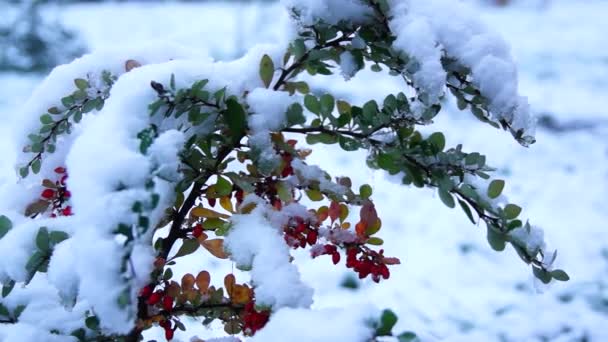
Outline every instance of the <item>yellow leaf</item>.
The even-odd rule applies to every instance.
[[[207,249],[210,253],[218,258],[223,259],[227,259],[228,255],[224,250],[223,244],[224,240],[222,239],[213,239],[209,240],[206,240],[201,243],[202,246]]]
[[[227,211],[233,213],[234,211],[232,203],[230,197],[226,196],[220,199],[220,205]]]
[[[223,214],[207,208],[200,207],[196,207],[191,210],[190,214],[195,217],[210,218],[224,218],[226,219],[230,217],[229,215]]]
[[[244,214],[248,214],[250,213],[256,208],[257,204],[255,203],[247,203],[249,204],[240,207],[239,209],[240,213]]]

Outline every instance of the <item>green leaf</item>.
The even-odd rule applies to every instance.
[[[476,222],[474,218],[471,210],[466,202],[462,200],[458,200],[458,202],[462,209],[473,224],[476,224]]]
[[[1,215],[0,218],[0,239],[4,237],[12,228],[13,226],[11,221],[7,216]]]
[[[455,201],[453,197],[449,192],[442,188],[438,188],[438,193],[441,200],[446,206],[450,208],[454,208],[455,206]]]
[[[504,211],[505,217],[507,220],[511,220],[517,218],[521,212],[522,208],[514,204],[509,204],[505,206]]]
[[[487,191],[487,195],[492,199],[499,197],[502,192],[504,188],[505,184],[504,180],[502,180],[496,179],[498,180],[493,180],[490,184]]]
[[[2,304],[0,302],[0,317],[5,317],[10,318],[10,313],[8,309]]]
[[[307,190],[306,193],[310,200],[313,201],[319,201],[323,200],[324,196],[323,195],[320,191],[310,189],[312,190]]]
[[[363,184],[365,185],[360,186],[359,193],[360,191],[360,195],[363,199],[367,199],[371,197],[373,192],[373,190],[371,186],[367,184]]]
[[[385,242],[380,238],[376,237],[372,237],[367,240],[367,244],[372,245],[379,246],[383,244]]]
[[[542,283],[546,284],[550,283],[550,282],[552,278],[552,274],[540,268],[534,267],[533,265],[533,273],[535,277],[539,279]]]
[[[232,192],[233,188],[233,186],[226,178],[219,176],[218,177],[217,182],[215,185],[215,189],[217,197],[223,197],[228,195]]]
[[[564,271],[560,269],[558,269],[550,272],[550,273],[552,277],[553,278],[559,281],[569,281],[570,279],[569,275]]]
[[[199,248],[200,244],[197,239],[184,239],[182,245],[176,254],[172,259],[176,258],[191,254],[193,253]]]
[[[409,332],[404,332],[397,336],[398,342],[413,342],[417,340],[418,338],[416,334],[408,331]]]
[[[37,158],[39,159],[34,160],[31,165],[32,172],[35,174],[37,174],[40,172],[41,166],[41,159]]]
[[[328,144],[333,144],[337,142],[338,138],[334,135],[326,133],[321,133],[317,134],[308,134],[306,137],[306,142],[311,145],[319,143]]]
[[[19,175],[23,178],[27,177],[29,173],[29,167],[25,166],[26,167],[21,167],[19,170]]]
[[[41,252],[45,253],[49,251],[50,247],[50,236],[47,228],[45,227],[41,227],[38,232],[36,236],[36,245]]]
[[[427,140],[430,143],[436,147],[439,151],[443,151],[444,147],[445,149],[446,142],[444,134],[440,132],[436,132],[432,134],[431,134]]]
[[[269,88],[272,81],[273,76],[274,72],[274,64],[272,60],[268,55],[264,55],[261,60],[260,63],[260,67],[259,71],[260,77],[262,80],[266,88]]]
[[[303,110],[302,106],[298,103],[293,103],[288,109],[286,114],[287,122],[288,126],[301,125],[305,123],[306,122],[306,118],[303,114]]]
[[[85,90],[89,87],[89,83],[85,80],[79,78],[74,80],[74,83],[79,90]]]
[[[487,232],[487,240],[491,247],[496,251],[502,251],[506,248],[506,243],[505,239],[503,235],[497,232],[489,226],[488,225]]]
[[[86,327],[94,331],[100,330],[99,329],[99,323],[100,325],[99,319],[95,316],[91,316],[86,318],[85,323]]]
[[[228,99],[226,103],[227,108],[225,114],[225,118],[232,135],[232,139],[234,143],[238,142],[241,138],[245,131],[246,125],[246,115],[245,111],[241,105],[237,101],[233,99]]]
[[[306,95],[304,99],[304,104],[306,108],[307,109],[311,112],[315,114],[320,114],[321,109],[321,105],[317,98],[313,95]]]
[[[14,280],[10,280],[10,281],[4,283],[2,289],[2,297],[4,298],[10,294],[16,283]]]
[[[19,319],[20,316],[26,307],[25,305],[18,305],[13,311],[13,315],[15,319]]]
[[[51,116],[52,115],[46,114],[45,114],[40,117],[40,122],[45,125],[54,123],[54,121]]]
[[[320,99],[321,111],[322,114],[326,116],[331,115],[334,109],[335,105],[335,101],[332,95],[328,94],[324,94]]]
[[[68,234],[64,232],[60,231],[51,231],[49,235],[50,242],[54,245],[55,245],[69,238]]]
[[[376,330],[376,336],[388,336],[392,335],[392,330],[394,326],[397,322],[398,318],[394,312],[390,310],[385,309],[382,314],[380,320],[378,328]]]

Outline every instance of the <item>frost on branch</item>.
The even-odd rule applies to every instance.
[[[251,336],[258,339],[307,334],[284,322],[302,320],[314,324],[334,311],[311,311],[313,290],[303,282],[290,250],[302,249],[318,261],[346,266],[362,279],[390,282],[391,266],[401,262],[383,249],[381,209],[376,207],[370,185],[355,188],[348,175],[331,175],[306,159],[314,151],[304,145],[338,144],[343,151],[367,150],[367,160],[360,162],[397,177],[401,184],[437,190],[440,200],[451,209],[458,205],[473,223],[486,223],[488,244],[498,252],[511,245],[540,281],[569,280],[566,272],[551,268],[556,254],[545,247],[542,231],[519,217],[523,209],[502,195],[506,182],[491,177],[493,170],[479,152],[466,152],[462,146],[447,147],[444,132],[422,135],[418,126],[431,125],[450,89],[461,109],[469,108],[480,120],[510,131],[524,146],[533,142],[533,130],[526,103],[517,94],[517,76],[506,46],[464,12],[444,17],[436,0],[424,3],[375,0],[348,1],[285,1],[299,31],[290,43],[256,47],[240,60],[216,63],[198,54],[169,46],[92,54],[53,71],[25,105],[15,140],[23,147],[16,163],[20,181],[0,188],[3,198],[14,196],[0,215],[0,280],[3,284],[0,333],[10,337],[19,329],[36,324],[29,312],[35,309],[50,316],[61,312],[67,323],[51,322],[34,332],[32,339],[48,339],[47,329],[60,341],[86,340],[138,341],[146,329],[160,327],[168,341],[187,328],[181,318],[185,315],[196,317],[206,325],[223,327],[225,334]],[[299,76],[306,72],[313,76],[341,73],[347,80],[365,67],[403,78],[403,92],[386,95],[383,101],[349,103],[329,93],[312,90]],[[339,337],[354,341],[392,335],[397,316],[387,309],[380,315],[354,310],[340,319],[357,328],[315,330],[314,341],[332,341]],[[221,259],[250,274],[249,279],[209,271],[187,257],[197,251],[208,257]],[[24,290],[38,287],[55,291],[47,307],[38,308],[39,297]],[[180,276],[174,275],[175,264],[192,270]]]

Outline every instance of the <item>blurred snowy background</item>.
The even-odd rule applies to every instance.
[[[608,341],[608,61],[608,1],[522,0],[503,6],[494,6],[488,0],[473,3],[482,19],[509,42],[519,66],[521,93],[529,97],[533,110],[541,120],[536,144],[528,149],[520,147],[508,133],[494,130],[448,102],[432,131],[446,131],[449,145],[463,144],[467,149],[489,155],[489,162],[507,182],[506,194],[525,209],[524,215],[545,229],[546,239],[559,253],[560,268],[567,270],[573,280],[540,288],[533,280],[530,270],[524,267],[512,250],[495,254],[485,242],[485,228],[472,226],[461,211],[446,209],[431,191],[396,186],[381,173],[370,171],[364,167],[364,155],[317,149],[311,158],[337,177],[346,170],[355,181],[372,184],[378,210],[384,221],[383,235],[387,253],[401,258],[403,264],[393,270],[391,279],[378,285],[354,280],[342,265],[338,270],[326,259],[311,260],[299,254],[304,279],[315,288],[315,308],[372,304],[379,308],[391,307],[400,316],[397,331],[412,330],[425,337],[456,341]],[[47,47],[59,55],[72,49],[86,51],[150,41],[173,41],[206,49],[216,59],[227,60],[237,58],[255,44],[275,41],[283,34],[281,22],[288,20],[280,4],[272,1],[190,1],[186,2],[120,1],[97,2],[49,1],[40,8],[41,17],[53,28],[59,24],[76,36],[41,32],[54,40]],[[41,66],[34,72],[0,67],[0,110],[0,136],[10,129],[12,119],[48,70]],[[399,82],[388,77],[379,79],[376,74],[366,71],[347,83],[338,77],[312,82],[313,92],[328,89],[356,103],[383,96],[399,87]],[[2,40],[18,29],[15,23],[32,17],[18,18],[16,8],[24,3],[1,0],[0,5],[0,43],[18,44],[23,42]],[[14,178],[10,165],[14,156],[14,147],[0,139],[0,183]],[[191,326],[206,337],[221,336],[193,322]],[[194,255],[192,263],[208,264],[203,254]],[[21,22],[21,39],[32,28]],[[8,45],[0,45],[0,57],[9,54]],[[231,265],[211,264],[207,268],[230,269]]]

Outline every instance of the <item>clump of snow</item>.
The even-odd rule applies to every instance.
[[[286,112],[288,107],[297,101],[295,97],[286,92],[276,91],[264,88],[256,88],[248,94],[247,101],[253,113],[249,116],[248,121],[249,127],[254,133],[258,133],[278,130],[284,127],[286,123]]]
[[[265,328],[257,333],[251,340],[252,342],[273,341],[289,341],[330,342],[360,342],[369,341],[374,335],[374,330],[369,323],[380,316],[376,309],[364,307],[354,307],[352,308],[310,310],[286,308],[274,313]]]
[[[512,230],[509,234],[510,238],[512,239],[514,243],[521,247],[525,248],[529,255],[536,255],[540,251],[545,249],[544,235],[544,231],[540,228],[535,226],[525,226]]]
[[[349,80],[354,77],[359,68],[358,67],[354,58],[351,52],[345,50],[340,56],[340,65],[341,73],[345,80]]]
[[[334,193],[338,195],[344,195],[348,189],[344,186],[331,181],[326,178],[326,173],[321,169],[318,166],[305,164],[302,160],[298,159],[294,159],[291,164],[296,173],[302,180],[302,185],[308,184],[312,182],[319,182],[319,189],[323,191],[328,191]]]
[[[296,13],[297,17],[303,26],[309,26],[317,23],[321,21],[328,24],[334,25],[342,21],[349,21],[355,23],[361,23],[368,22],[373,14],[373,9],[360,0],[334,0],[330,1],[322,0],[280,0],[287,8]]]
[[[252,213],[245,215],[233,215],[232,220],[232,227],[225,241],[225,246],[230,252],[231,258],[238,266],[251,267],[251,279],[255,289],[256,303],[271,307],[275,310],[285,307],[293,307],[308,308],[312,303],[313,290],[302,282],[296,266],[290,263],[289,247],[285,243],[278,230],[264,216],[264,208],[257,207]]]
[[[535,132],[535,121],[529,112],[527,99],[518,95],[518,77],[515,64],[506,43],[477,19],[475,14],[465,3],[443,0],[420,1],[404,0],[392,0],[391,5],[391,15],[390,26],[397,39],[393,44],[396,49],[413,58],[409,66],[412,70],[414,84],[422,89],[432,102],[436,102],[443,92],[446,79],[446,73],[441,64],[441,57],[454,58],[457,63],[471,70],[472,82],[489,102],[489,109],[497,121],[503,119],[510,123],[515,130],[522,130],[525,137],[533,137]]]

